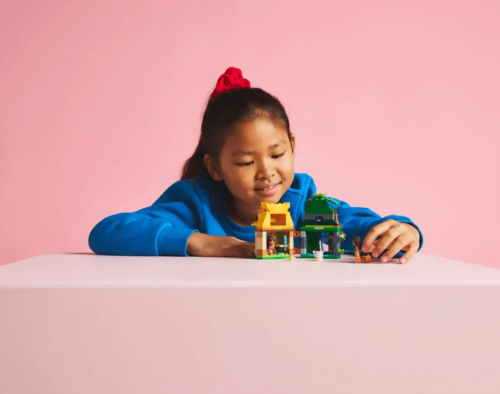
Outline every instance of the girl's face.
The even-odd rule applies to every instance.
[[[283,195],[289,188],[294,178],[294,156],[295,140],[293,134],[290,142],[287,132],[281,128],[277,128],[270,122],[263,120],[256,120],[249,123],[241,123],[234,126],[232,131],[226,140],[220,155],[218,165],[211,165],[218,168],[214,171],[210,171],[214,179],[224,181],[237,204],[248,204],[248,209],[259,210],[261,202],[278,203]]]

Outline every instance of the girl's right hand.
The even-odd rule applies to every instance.
[[[251,243],[243,241],[231,236],[216,236],[195,232],[189,237],[187,245],[187,253],[194,256],[215,257],[225,257],[248,258],[254,251],[254,243]]]

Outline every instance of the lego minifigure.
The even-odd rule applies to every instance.
[[[276,249],[275,245],[276,241],[274,237],[275,236],[269,235],[268,240],[268,254],[271,256],[276,254]]]
[[[361,238],[358,236],[353,236],[352,239],[352,243],[355,248],[354,250],[355,258],[355,262],[360,264],[361,260],[365,260],[367,262],[371,262],[371,253],[363,253],[361,250],[362,243],[361,242]]]

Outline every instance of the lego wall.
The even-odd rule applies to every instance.
[[[492,251],[500,235],[499,137],[500,47],[499,2],[483,0],[443,1],[300,1],[270,0],[233,1],[67,0],[0,1],[0,205],[2,209],[0,232],[0,265],[48,252],[90,252],[87,243],[89,231],[100,219],[113,213],[133,211],[152,204],[167,186],[178,179],[182,164],[195,148],[204,104],[217,79],[230,66],[240,67],[253,86],[261,87],[276,95],[287,108],[297,141],[296,170],[313,175],[319,190],[356,206],[367,206],[382,215],[397,214],[409,216],[420,226],[426,238],[422,252],[483,265],[500,267]]]

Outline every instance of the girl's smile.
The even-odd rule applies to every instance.
[[[276,184],[271,184],[263,188],[258,188],[254,189],[257,195],[264,197],[270,197],[274,195],[277,192],[278,188],[281,184],[281,182]]]

